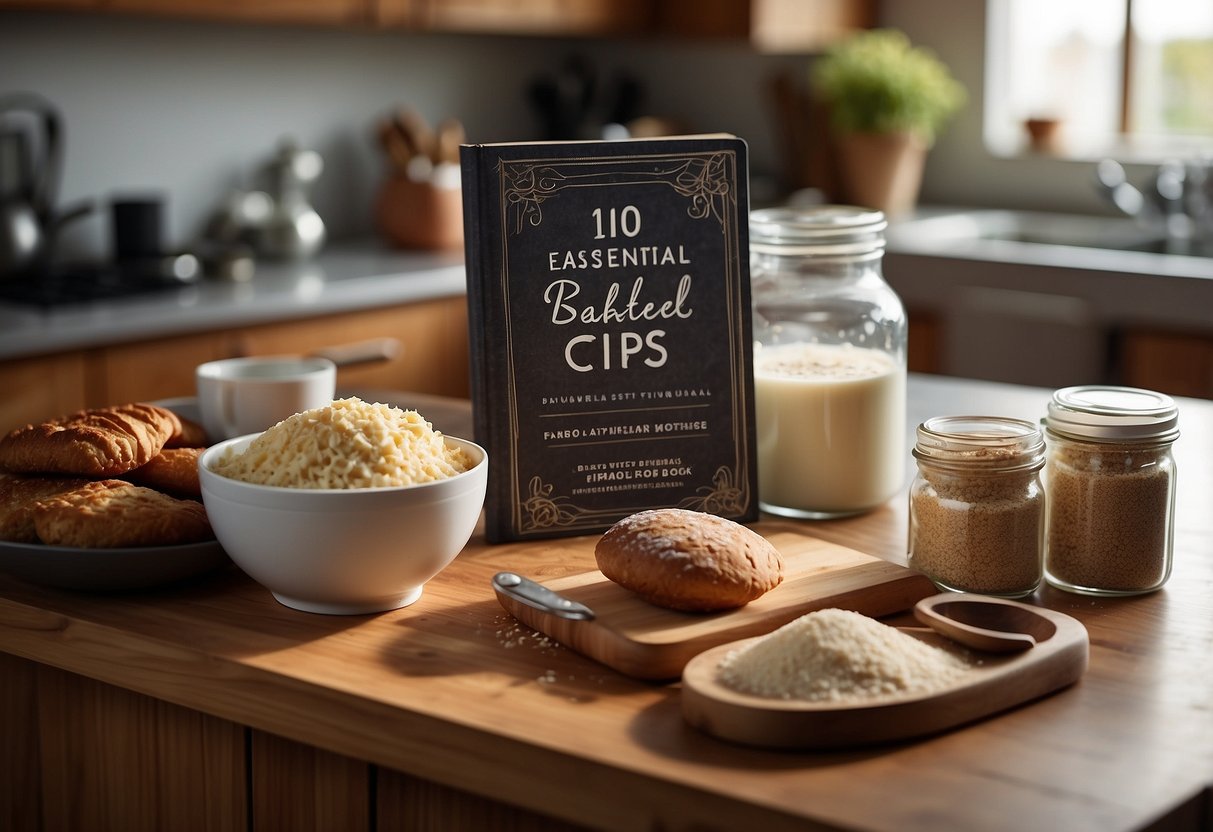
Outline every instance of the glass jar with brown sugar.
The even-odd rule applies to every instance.
[[[952,416],[931,418],[918,427],[914,454],[919,470],[909,492],[909,565],[932,580],[939,589],[1014,598],[1031,595],[1042,580],[1042,541],[1044,530],[1045,496],[1040,474],[1044,461],[1044,440],[1040,429],[1031,422],[994,416]]]
[[[1176,469],[1171,447],[1178,435],[1178,409],[1171,397],[1151,391],[1125,387],[1085,386],[1060,389],[1054,393],[1046,416],[1048,513],[1045,554],[1046,581],[1055,587],[1077,593],[1095,595],[1134,595],[1158,590],[1168,579],[1171,572]]]

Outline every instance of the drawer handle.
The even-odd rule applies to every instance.
[[[385,362],[398,358],[403,353],[403,345],[397,338],[383,337],[345,344],[329,346],[313,350],[308,354],[313,357],[327,358],[332,361],[340,368]]]

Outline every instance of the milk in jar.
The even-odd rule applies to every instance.
[[[764,507],[788,507],[809,513],[844,514],[863,511],[889,500],[900,488],[905,477],[905,367],[881,351],[843,345],[795,344],[757,346],[755,353],[755,399],[758,441],[759,494]]]
[[[880,267],[886,223],[883,213],[860,207],[835,205],[757,210],[750,214],[751,289],[753,313],[755,410],[759,503],[763,511],[797,518],[820,519],[845,516],[871,510],[897,494],[908,477],[906,407],[906,316],[900,300],[883,278]]]

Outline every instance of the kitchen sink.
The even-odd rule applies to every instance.
[[[1213,334],[1213,247],[1209,240],[1184,246],[1173,244],[1128,217],[1107,217],[1015,210],[930,208],[889,224],[884,273],[917,322],[924,356],[918,360],[931,372],[1048,387],[1123,380],[1125,332]]]
[[[1131,267],[1136,271],[1150,271],[1144,259],[1132,263],[1100,256],[1100,251],[1107,254],[1127,252],[1188,258],[1213,258],[1213,238],[1183,239],[1168,237],[1129,218],[1109,217],[1016,210],[934,210],[892,224],[888,233],[890,250],[904,250],[919,253],[989,255],[1002,259],[1019,256],[1034,260],[1040,257],[1063,257],[1068,260],[1085,255],[1075,252],[1067,256],[1056,248],[1085,249],[1089,257],[1104,260],[1113,268]],[[1213,263],[1202,261],[1188,265],[1201,270],[1213,269]],[[1030,249],[1049,246],[1053,251],[1037,251],[1031,256]],[[1091,260],[1090,265],[1100,267],[1098,260]]]

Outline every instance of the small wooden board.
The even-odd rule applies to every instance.
[[[541,582],[546,588],[587,606],[596,614],[590,622],[564,619],[526,605],[498,591],[501,605],[519,620],[579,652],[632,677],[657,680],[676,679],[692,657],[716,645],[769,632],[806,613],[828,607],[839,607],[877,617],[908,610],[920,599],[936,593],[934,585],[923,575],[873,556],[812,537],[795,525],[771,523],[756,528],[782,553],[785,561],[785,581],[762,597],[737,610],[712,614],[685,613],[654,606],[606,578],[598,570]]]
[[[684,669],[681,697],[682,713],[689,724],[715,737],[750,746],[789,749],[830,749],[864,746],[926,736],[987,717],[1051,693],[1076,682],[1086,670],[1089,648],[1086,627],[1068,615],[1041,608],[1034,610],[1057,626],[1053,634],[1026,651],[1014,654],[967,651],[970,659],[980,661],[952,686],[932,695],[886,697],[859,704],[768,699],[737,692],[717,682],[717,667],[726,654],[750,640],[718,646],[694,658]],[[952,650],[964,650],[932,629],[901,628],[905,632],[928,643]]]

